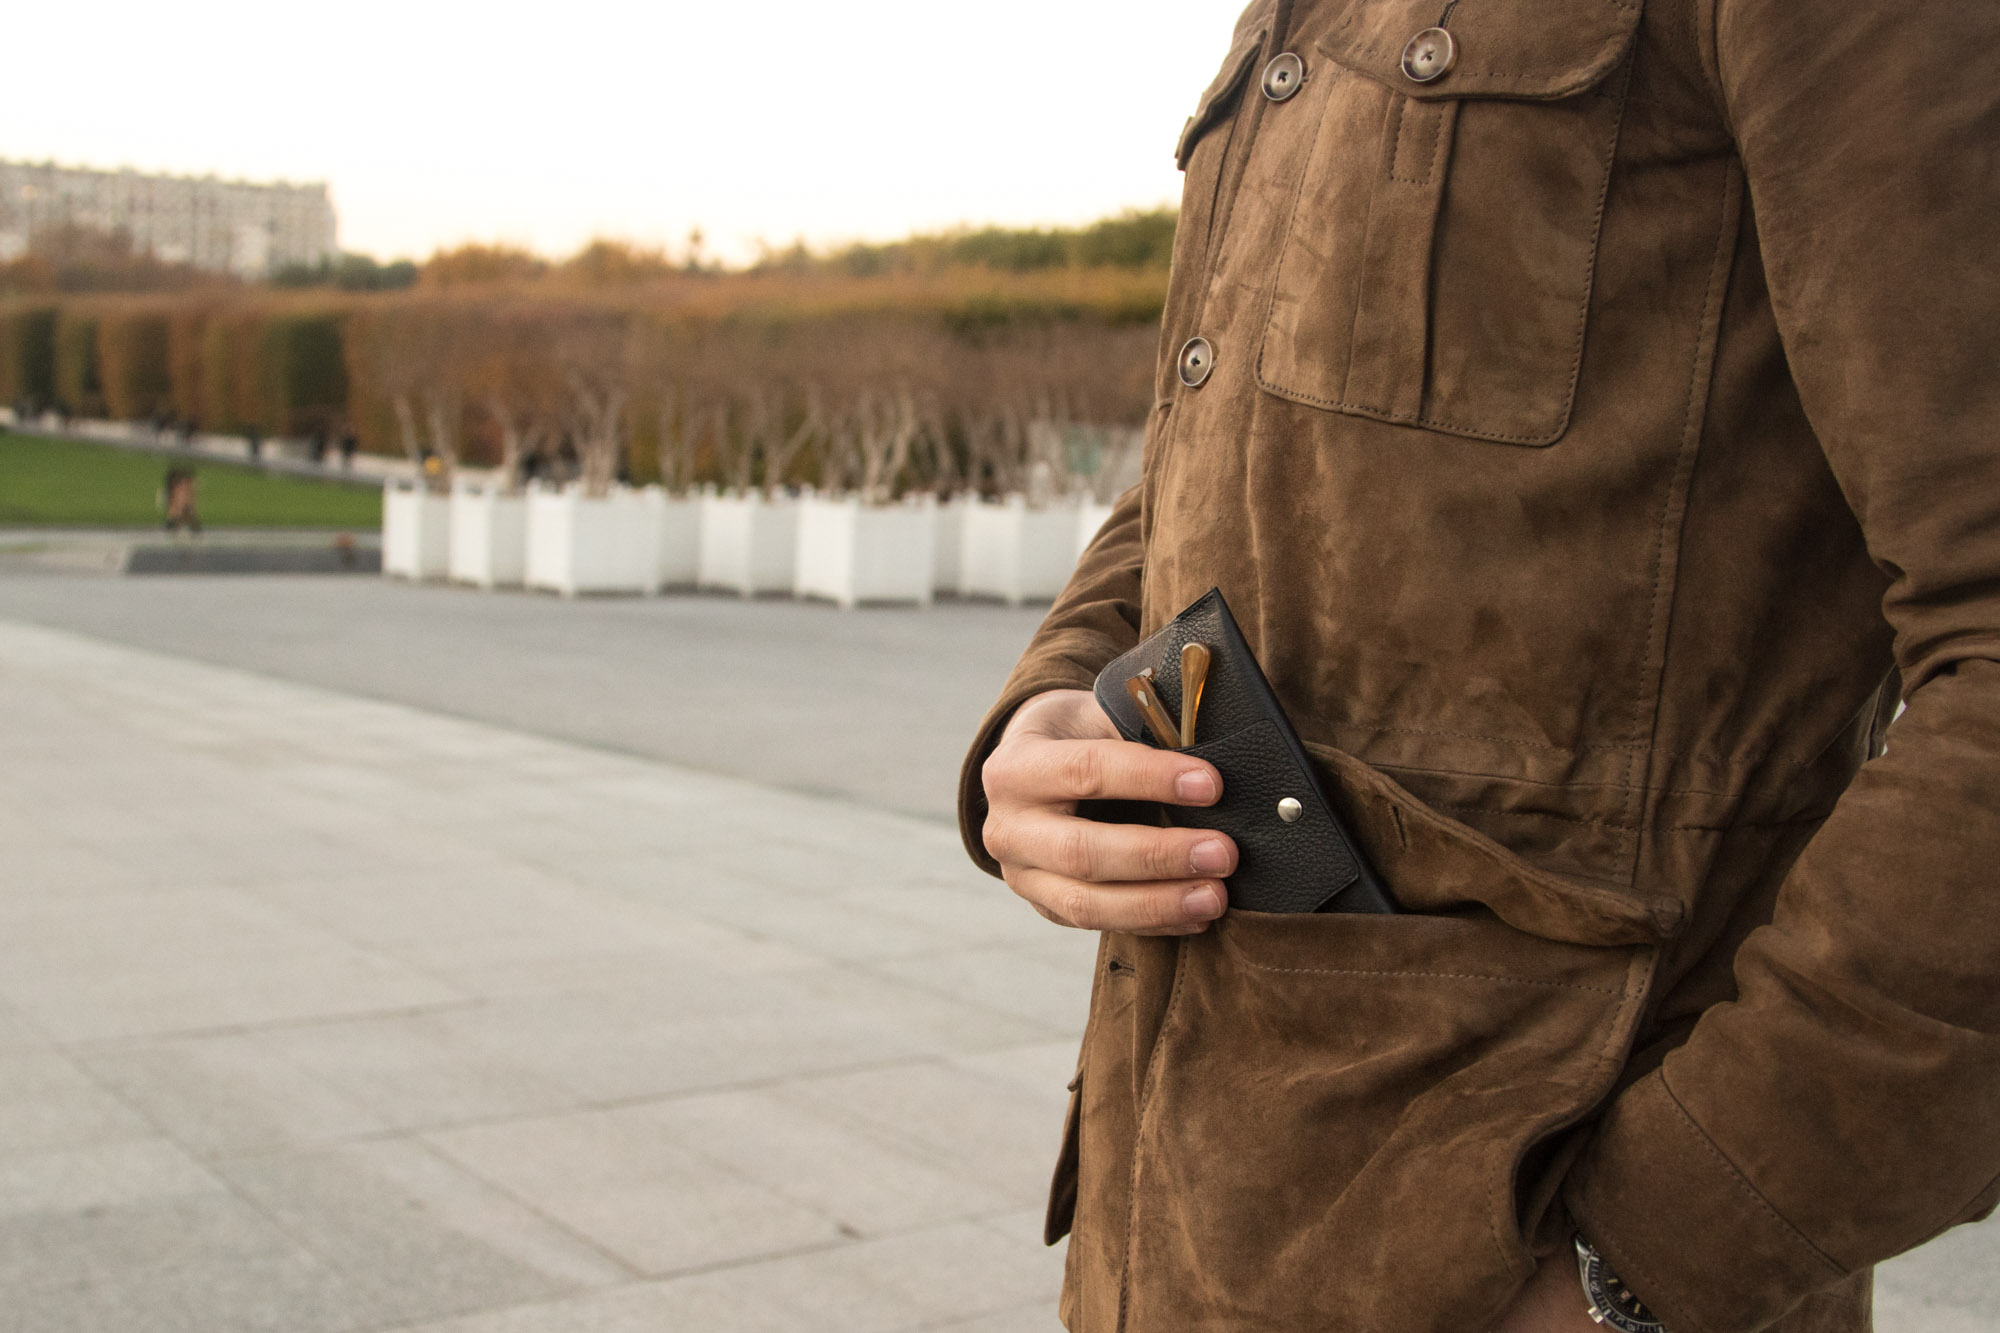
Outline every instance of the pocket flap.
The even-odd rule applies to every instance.
[[[1441,11],[1440,0],[1357,0],[1336,27],[1316,44],[1324,55],[1420,101],[1473,97],[1550,100],[1572,96],[1592,88],[1618,66],[1635,37],[1641,6],[1616,0],[1464,0]],[[1457,52],[1448,71],[1429,82],[1419,82],[1402,71],[1404,51],[1419,33],[1439,26],[1441,15],[1448,15],[1448,29]]]
[[[1450,913],[1477,904],[1517,930],[1547,940],[1597,947],[1661,944],[1676,937],[1684,921],[1684,906],[1672,897],[1561,875],[1540,869],[1488,837],[1431,809],[1391,778],[1351,755],[1319,745],[1310,745],[1311,755],[1333,773],[1330,787],[1363,850],[1402,906],[1415,914]]]
[[[1176,147],[1176,166],[1185,171],[1195,145],[1203,135],[1227,114],[1242,89],[1255,62],[1263,47],[1268,29],[1258,28],[1241,36],[1232,48],[1216,77],[1202,95],[1194,115],[1187,121]]]

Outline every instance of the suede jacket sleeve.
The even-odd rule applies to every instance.
[[[962,769],[959,796],[960,829],[971,859],[992,875],[1000,869],[983,845],[982,830],[987,811],[980,769],[1016,709],[1030,697],[1053,689],[1090,689],[1099,671],[1138,641],[1142,549],[1139,487],[1133,487],[1119,499],[1109,519],[1084,553],[1074,574],[1010,675],[998,701],[986,716]]]
[[[1990,1209],[2000,1167],[2000,461],[2000,9],[1927,0],[1895,5],[1849,0],[1804,7],[1772,0],[1716,0],[1711,70],[1736,139],[1783,344],[1806,411],[1889,586],[1885,602],[1908,709],[1889,731],[1886,756],[1867,763],[1784,881],[1773,920],[1748,938],[1734,962],[1739,997],[1705,1013],[1684,1045],[1618,1098],[1565,1187],[1572,1216],[1674,1333],[1730,1333],[1764,1327],[1812,1291]]]

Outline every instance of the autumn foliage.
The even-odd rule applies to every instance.
[[[803,257],[794,252],[732,274],[621,243],[599,242],[555,265],[505,247],[468,247],[434,257],[411,289],[384,292],[210,285],[175,292],[22,294],[0,305],[0,399],[88,415],[185,421],[202,430],[292,435],[353,430],[366,450],[501,465],[513,476],[524,459],[558,460],[593,490],[620,476],[683,487],[704,481],[743,488],[804,482],[884,497],[915,487],[1021,489],[1043,462],[1055,467],[1065,428],[1143,425],[1165,281],[1159,226],[1137,215],[1101,233],[974,233]]]

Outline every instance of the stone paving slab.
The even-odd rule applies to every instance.
[[[1043,612],[947,601],[928,608],[845,612],[820,604],[701,595],[569,599],[352,577],[90,578],[9,573],[0,561],[0,617],[83,633],[107,641],[496,724],[480,732],[370,737],[410,760],[411,745],[509,746],[518,732],[568,739],[782,788],[843,796],[864,806],[950,819],[958,760]],[[548,776],[576,765],[560,750],[518,755],[508,772],[528,778],[540,762]],[[310,751],[317,712],[308,708],[293,724],[271,720]],[[535,826],[553,841],[573,841],[563,826],[546,819]],[[452,784],[452,756],[439,753],[431,772]],[[351,758],[364,742],[344,737]],[[715,831],[728,851],[726,823]]]
[[[1063,1252],[1039,1245],[1041,1207],[1081,1023],[1094,939],[1051,929],[968,868],[946,824],[0,620],[0,1219],[0,1332],[430,1333],[1051,1332]],[[1995,1230],[1960,1229],[1883,1269],[1876,1326],[1891,1333],[2000,1331]]]
[[[1061,950],[967,867],[948,827],[0,621],[0,836],[0,1240],[0,1331],[490,1328],[914,1329],[1005,1317],[1049,1329],[1061,1258],[1039,1246],[1033,1218],[1062,1113],[1063,1052],[1074,1050],[1084,1001],[1075,979],[1050,975]],[[911,1113],[955,1119],[978,1141],[954,1154],[935,1129],[905,1132]],[[897,966],[959,951],[979,985]],[[1017,954],[1028,999],[994,985],[992,960]]]

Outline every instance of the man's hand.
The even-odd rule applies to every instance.
[[[1490,1333],[1602,1333],[1602,1329],[1588,1314],[1588,1304],[1573,1260],[1565,1261],[1565,1251],[1544,1261],[1523,1289],[1515,1303],[1492,1329]]]
[[[1206,762],[1122,739],[1089,691],[1061,690],[1035,696],[1019,708],[981,772],[989,809],[982,837],[1011,888],[1050,920],[1074,928],[1169,936],[1198,933],[1223,913],[1227,897],[1221,879],[1234,871],[1238,855],[1232,841],[1218,832],[1103,823],[1076,816],[1081,800],[1147,800],[1186,806],[1210,806],[1221,796],[1221,776]]]

